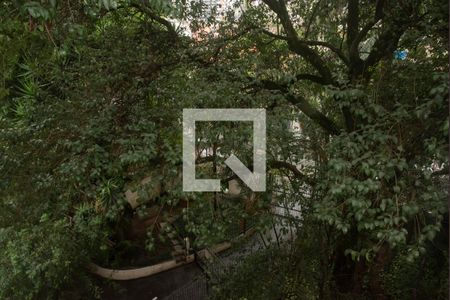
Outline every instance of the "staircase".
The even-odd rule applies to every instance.
[[[185,242],[180,236],[177,232],[177,231],[172,224],[174,220],[173,216],[168,218],[168,219],[164,221],[159,223],[161,230],[166,234],[169,239],[172,246],[173,250],[171,254],[175,261],[178,262],[185,261],[186,259],[187,252],[188,252],[186,248]]]

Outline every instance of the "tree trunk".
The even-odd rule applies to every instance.
[[[382,300],[387,299],[384,289],[381,276],[383,273],[385,267],[388,263],[391,257],[390,252],[389,246],[387,244],[383,244],[376,256],[370,270],[370,278],[369,285],[371,294],[375,300]]]

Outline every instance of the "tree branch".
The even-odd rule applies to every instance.
[[[274,160],[275,161],[270,161],[268,162],[269,168],[274,169],[286,169],[292,172],[295,177],[312,186],[315,185],[315,181],[308,177],[304,174],[298,170],[298,168],[294,165],[287,162]]]
[[[390,12],[385,14],[384,9],[385,9],[383,0],[379,0],[377,3],[375,18],[383,18],[383,30],[371,49],[367,58],[363,63],[363,67],[358,71],[359,75],[363,76],[366,80],[370,78],[372,67],[376,65],[380,60],[392,58],[393,52],[397,49],[400,38],[409,27],[415,25],[420,17],[417,15],[419,2],[411,1],[402,6],[402,10],[394,9]]]
[[[347,45],[349,53],[350,60],[352,61],[356,58],[358,54],[351,51],[353,43],[355,40],[358,34],[359,28],[359,0],[348,0],[348,4],[347,9],[348,10],[347,17]]]
[[[167,20],[157,14],[150,8],[144,4],[139,2],[131,1],[130,6],[140,11],[146,15],[166,28],[171,36],[175,39],[179,38],[178,34],[171,22]]]
[[[383,18],[384,14],[383,9],[385,0],[377,0],[374,17],[373,20],[369,21],[359,32],[355,37],[350,47],[350,48],[349,52],[354,53],[358,50],[360,42],[365,38],[367,34],[373,27],[379,21]]]
[[[299,40],[299,42],[301,42],[305,44],[305,45],[314,46],[321,46],[327,48],[333,52],[334,52],[347,66],[349,62],[348,59],[341,50],[330,43],[322,41],[303,40]],[[289,37],[281,35],[277,34],[265,29],[257,28],[255,28],[259,31],[271,37],[275,38],[279,40],[289,41]]]
[[[302,40],[305,44],[313,46],[321,46],[325,47],[329,49],[333,52],[347,65],[349,65],[349,61],[348,59],[341,50],[340,48],[336,47],[330,43],[322,41],[314,41]]]
[[[234,35],[226,36],[222,38],[219,40],[220,42],[219,44],[213,53],[212,58],[213,60],[216,59],[222,49],[230,42],[238,39],[250,31],[251,31],[251,28],[246,28],[239,32]]]
[[[291,39],[298,39],[298,37],[296,32],[294,28],[288,13],[284,0],[263,0],[264,3],[269,6],[270,9],[277,14],[283,27],[286,32],[288,38]]]
[[[374,66],[382,59],[387,57],[392,56],[393,52],[397,49],[400,38],[407,29],[408,25],[402,22],[396,22],[390,26],[382,33],[374,44],[367,58],[364,62],[364,67],[362,71],[361,69],[361,74],[365,75],[366,79],[370,76],[370,72],[366,72]]]
[[[314,6],[308,23],[306,27],[304,38],[307,39],[310,31],[311,26],[313,22],[316,17],[317,12],[320,4],[321,2],[321,0],[318,0],[318,1]]]
[[[285,169],[291,172],[298,179],[304,182],[309,185],[313,186],[317,183],[315,181],[304,174],[294,165],[287,162],[274,160],[269,160],[267,163],[269,169]],[[232,180],[240,178],[236,175],[234,174],[229,177],[221,180],[222,185],[223,184],[227,183]],[[253,166],[249,166],[250,168]]]
[[[301,74],[296,75],[296,79],[297,81],[306,80],[317,83],[322,85],[326,85],[328,83],[321,77],[316,75],[303,73]]]
[[[255,28],[259,31],[269,36],[277,39],[286,41],[288,40],[287,36],[280,35],[272,32],[268,30],[260,28]]]
[[[340,131],[339,127],[330,119],[318,110],[311,105],[305,98],[299,95],[294,95],[288,91],[288,84],[282,84],[269,80],[259,80],[258,82],[253,84],[259,87],[267,90],[276,91],[280,91],[288,102],[295,106],[306,115],[324,129],[330,134],[334,135],[338,135]],[[311,80],[315,78],[320,81],[322,77],[318,77],[314,75],[306,74],[300,74],[296,77]]]
[[[431,176],[440,176],[444,175],[448,176],[449,174],[449,167],[447,166],[443,168],[443,169],[436,171],[431,174]]]
[[[289,94],[285,95],[287,101],[294,105],[298,108],[306,115],[324,129],[330,134],[335,135],[339,135],[340,131],[338,127],[332,120],[327,117],[322,113],[311,105],[305,98],[299,95],[295,95]]]
[[[215,160],[215,156],[214,155],[210,155],[210,156],[201,157],[197,157],[195,161],[195,164],[202,164],[210,162],[213,162]]]
[[[326,81],[330,84],[333,82],[331,72],[321,57],[303,41],[299,39],[295,29],[292,23],[285,4],[284,0],[263,0],[264,3],[269,6],[270,9],[277,14],[284,29],[286,33],[289,49],[302,57],[308,61]]]

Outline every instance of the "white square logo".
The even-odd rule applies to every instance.
[[[217,192],[221,190],[220,179],[195,179],[195,142],[196,144],[195,125],[196,121],[253,121],[253,173],[232,153],[224,162],[252,191],[265,191],[266,187],[266,118],[265,109],[183,109],[183,191],[188,192]]]

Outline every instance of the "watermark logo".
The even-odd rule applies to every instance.
[[[220,179],[196,179],[195,172],[195,145],[196,141],[195,126],[196,121],[253,121],[253,172],[248,169],[233,153],[225,160],[225,164],[253,191],[265,191],[266,187],[266,118],[265,109],[183,109],[183,191],[188,192],[216,192],[221,191]]]

